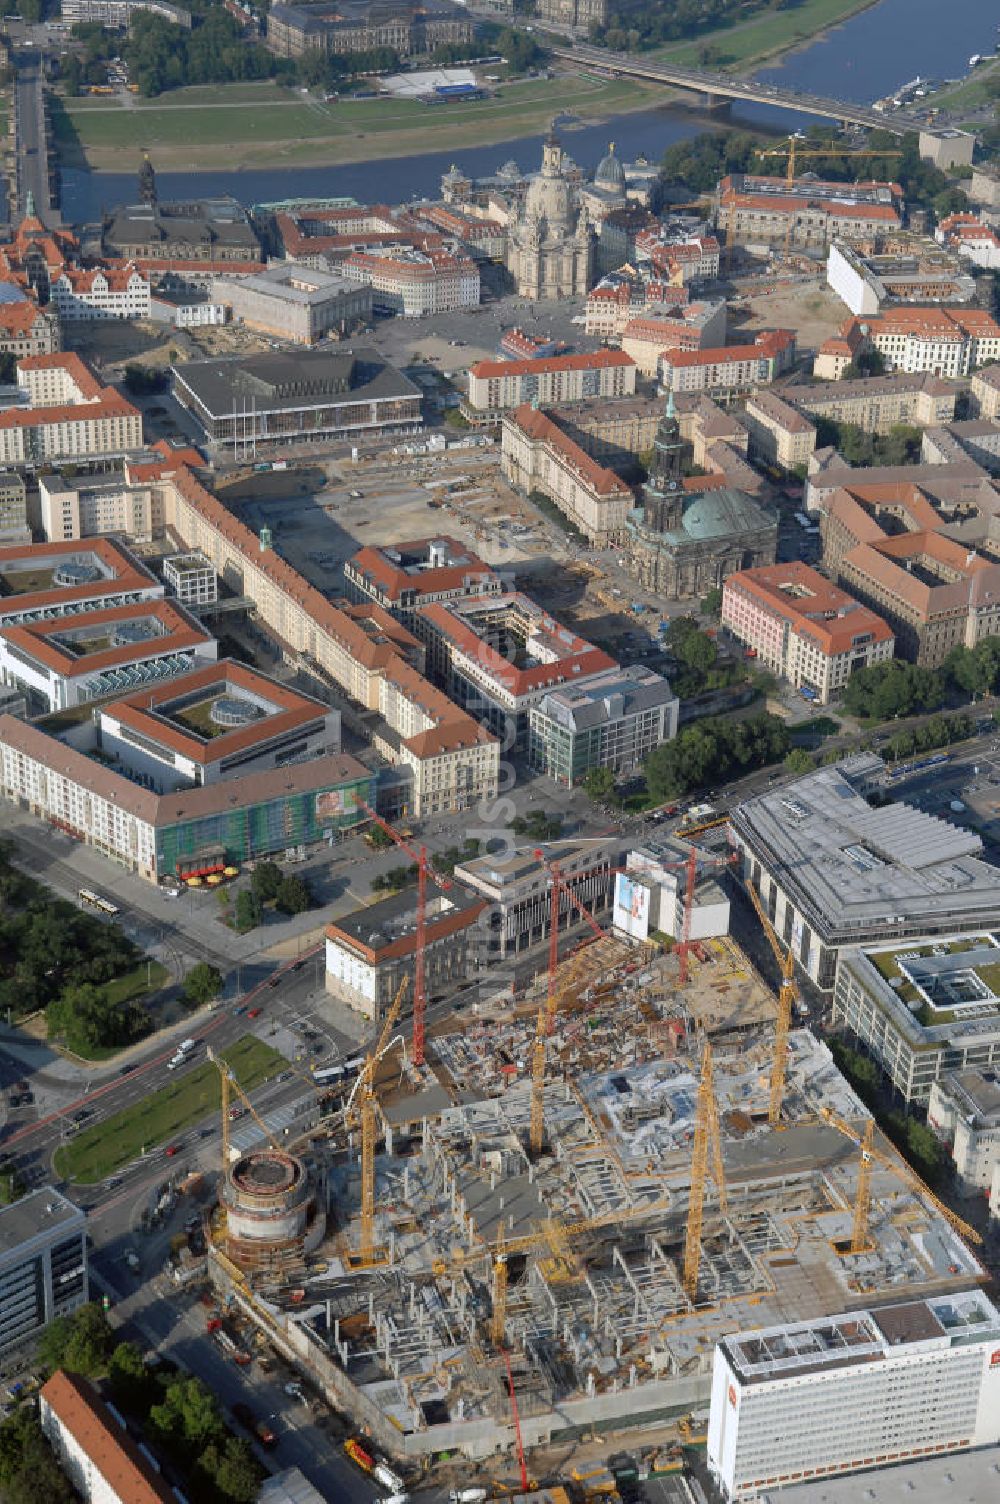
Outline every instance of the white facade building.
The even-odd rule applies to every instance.
[[[680,844],[665,843],[645,846],[630,851],[626,859],[626,870],[615,875],[613,928],[643,942],[656,930],[678,940],[683,935],[686,904],[687,867],[686,852]],[[719,867],[714,862],[709,866],[697,864],[689,936],[693,941],[728,935],[730,924],[730,901],[716,877]]]
[[[709,1466],[726,1500],[756,1500],[765,1489],[998,1442],[1000,1435],[1000,1314],[979,1290],[738,1333],[722,1340],[715,1349],[707,1453]]]
[[[969,1070],[953,1072],[932,1083],[927,1112],[928,1125],[948,1143],[958,1178],[965,1193],[988,1191],[991,1215],[1000,1217],[1000,1081],[995,1071]]]
[[[150,316],[150,280],[132,263],[120,268],[87,270],[67,267],[51,284],[51,301],[63,322],[120,319],[144,319]]]
[[[218,578],[213,567],[206,556],[199,551],[171,556],[164,561],[164,579],[172,594],[184,605],[195,606],[216,603],[218,596]]]
[[[88,1300],[88,1275],[85,1214],[51,1186],[29,1193],[0,1210],[0,1354],[26,1345],[42,1327],[58,1316],[69,1314]]]

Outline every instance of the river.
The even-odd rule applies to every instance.
[[[763,80],[866,103],[883,96],[918,75],[940,78],[962,76],[972,53],[990,53],[998,40],[995,9],[983,0],[881,0],[878,4],[756,75]],[[437,196],[441,177],[453,162],[472,176],[488,175],[511,156],[528,171],[541,159],[541,135],[494,145],[371,162],[307,168],[157,174],[161,198],[178,199],[229,192],[248,204],[293,197],[350,195],[362,202],[400,203],[414,196]],[[592,170],[613,138],[622,157],[633,160],[640,152],[655,161],[669,145],[706,129],[706,117],[667,105],[564,131],[565,147],[582,167]],[[96,222],[103,207],[136,200],[136,175],[66,169],[63,173],[62,213],[70,223]],[[791,130],[813,123],[812,118],[761,106],[734,107],[732,123]]]

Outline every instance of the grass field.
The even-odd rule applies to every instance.
[[[151,961],[148,965],[143,961],[133,970],[105,984],[103,990],[109,1001],[116,1004],[137,1000],[159,989],[169,980],[170,973],[167,968],[157,961]]]
[[[206,1060],[134,1105],[77,1134],[57,1150],[53,1161],[57,1174],[85,1185],[99,1182],[158,1145],[176,1138],[219,1107],[220,1081],[216,1066]],[[221,1053],[246,1091],[280,1072],[288,1063],[281,1054],[252,1035],[245,1035]]]
[[[53,117],[55,137],[67,162],[86,160],[93,168],[122,170],[122,149],[149,148],[159,169],[267,166],[365,160],[394,154],[409,155],[446,148],[457,140],[467,147],[536,133],[553,115],[565,110],[590,120],[646,106],[662,97],[662,90],[636,82],[567,75],[551,80],[525,80],[504,87],[496,97],[476,103],[456,103],[431,108],[412,100],[310,101],[268,85],[253,104],[247,100],[248,85],[229,85],[213,91],[182,90],[131,108],[113,100],[54,100]],[[202,97],[207,91],[215,96],[212,103]]]
[[[735,27],[704,34],[697,39],[665,45],[655,54],[681,65],[698,66],[704,49],[712,48],[712,66],[739,67],[788,51],[820,35],[823,31],[874,4],[877,0],[803,0],[794,9],[766,14]]]
[[[968,78],[955,86],[937,91],[930,96],[930,101],[936,107],[946,109],[951,112],[970,111],[996,100],[995,88],[1000,84],[1000,58],[982,64],[972,71]]]

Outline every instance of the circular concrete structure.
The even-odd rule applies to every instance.
[[[261,1148],[243,1155],[233,1162],[225,1177],[222,1193],[226,1214],[230,1257],[240,1265],[249,1266],[267,1263],[273,1256],[296,1245],[308,1249],[322,1238],[326,1219],[318,1209],[316,1193],[305,1164],[295,1156],[269,1148]]]
[[[212,703],[209,712],[209,718],[216,726],[228,728],[242,727],[261,719],[263,712],[251,702],[231,696],[221,696]]]
[[[94,565],[81,560],[68,560],[56,567],[52,576],[54,585],[62,587],[71,587],[89,583],[101,578],[101,570]]]

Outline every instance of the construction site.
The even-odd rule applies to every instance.
[[[421,952],[414,971],[414,1028],[398,1024],[410,978],[400,985],[373,1047],[326,1102],[326,1118],[297,1144],[239,1151],[229,1173],[209,1263],[219,1289],[388,1455],[413,1466],[445,1451],[478,1462],[509,1453],[497,1476],[519,1459],[522,1491],[529,1486],[531,1448],[573,1438],[654,1428],[674,1419],[685,1426],[709,1405],[715,1344],[730,1333],[968,1289],[985,1276],[973,1250],[979,1236],[931,1193],[876,1130],[820,1039],[792,1026],[797,1004],[791,959],[758,911],[784,976],[776,999],[731,937],[692,942],[689,925],[669,952],[598,930],[562,960],[554,943],[535,992],[501,995],[425,1030]],[[549,868],[553,916],[563,887],[558,869]]]

